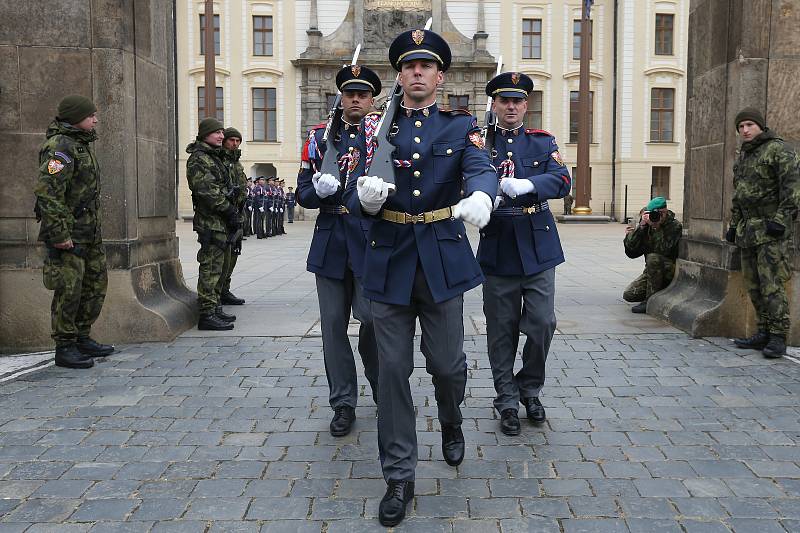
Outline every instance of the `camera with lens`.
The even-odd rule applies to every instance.
[[[649,215],[649,220],[655,223],[659,222],[659,219],[660,221],[662,215],[661,211],[655,210],[653,211],[646,211]]]

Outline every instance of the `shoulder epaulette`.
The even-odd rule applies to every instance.
[[[368,115],[365,116],[376,116],[380,117],[382,113],[381,112],[376,110],[377,111],[372,111],[366,114]]]
[[[457,116],[461,115],[466,116],[472,116],[471,113],[463,109],[454,109],[450,110],[444,109],[439,109],[440,112],[451,116]]]
[[[538,134],[542,135],[553,136],[553,134],[545,130],[539,129],[525,129],[525,133],[528,134]]]

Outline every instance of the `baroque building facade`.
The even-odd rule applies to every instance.
[[[566,162],[574,168],[577,157],[577,94],[579,78],[581,0],[219,0],[214,3],[217,81],[214,94],[220,119],[244,133],[242,162],[249,175],[282,176],[290,186],[295,184],[300,150],[309,128],[325,119],[336,90],[334,80],[337,70],[350,61],[357,42],[363,44],[358,62],[376,70],[385,87],[376,103],[380,106],[396,75],[387,61],[387,48],[394,37],[406,29],[423,26],[428,17],[433,17],[432,27],[450,43],[454,61],[437,98],[441,106],[468,108],[482,124],[486,103],[484,87],[502,56],[504,70],[525,71],[536,83],[529,104],[526,126],[545,129],[555,134]],[[592,9],[592,53],[589,79],[592,93],[591,206],[594,213],[611,215],[620,220],[635,215],[651,196],[664,195],[679,216],[683,213],[684,136],[689,0],[596,0]],[[204,99],[201,27],[203,0],[177,0],[179,144],[185,145],[194,138]],[[191,216],[191,201],[185,179],[185,153],[179,149],[179,214]]]

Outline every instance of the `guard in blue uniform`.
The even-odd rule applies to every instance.
[[[256,184],[253,189],[254,225],[256,234],[258,239],[266,238],[266,226],[267,212],[266,197],[267,192],[264,176],[259,176]]]
[[[377,389],[378,364],[373,325],[368,303],[363,297],[360,280],[369,221],[350,216],[342,204],[343,185],[359,163],[361,155],[355,148],[361,120],[369,114],[365,122],[371,124],[377,122],[377,113],[372,113],[375,97],[381,90],[380,80],[374,72],[363,66],[345,66],[336,77],[337,86],[342,93],[342,120],[333,139],[340,171],[338,176],[318,173],[327,146],[322,140],[326,122],[312,128],[303,150],[296,197],[297,203],[308,209],[320,209],[307,261],[307,269],[315,274],[321,321],[324,359],[329,389],[329,402],[335,413],[329,427],[333,436],[343,436],[349,433],[355,420],[355,410],[358,394],[358,383],[355,363],[347,332],[351,312],[360,323],[358,349],[374,396]]]
[[[463,350],[463,293],[483,282],[483,276],[468,241],[463,220],[480,227],[488,222],[498,183],[475,120],[467,111],[441,111],[436,104],[436,92],[451,61],[449,45],[435,32],[414,29],[397,36],[389,50],[390,62],[399,73],[403,94],[391,131],[394,146],[395,192],[389,197],[389,185],[379,176],[365,175],[348,181],[344,203],[352,213],[374,219],[368,238],[363,275],[364,294],[370,299],[378,347],[379,371],[378,402],[378,431],[380,460],[388,487],[379,507],[379,521],[390,527],[404,519],[406,503],[413,497],[417,458],[416,415],[408,381],[414,369],[413,344],[417,318],[422,326],[421,350],[426,359],[426,369],[432,376],[442,433],[442,454],[448,465],[457,466],[464,458],[461,406],[465,394],[466,360]],[[356,147],[362,152],[374,149],[365,140]]]
[[[528,419],[535,423],[545,422],[545,411],[538,397],[545,380],[545,364],[556,323],[554,308],[555,266],[565,261],[548,200],[563,198],[571,190],[571,179],[559,152],[555,137],[543,130],[525,129],[523,125],[528,95],[533,88],[533,81],[523,73],[508,72],[496,76],[487,84],[486,93],[493,98],[493,111],[497,117],[492,157],[503,194],[498,198],[489,223],[481,232],[478,259],[486,279],[483,288],[484,313],[486,318],[488,351],[496,393],[494,404],[501,416],[501,430],[508,435],[518,435],[521,431],[518,410],[520,401],[525,405]],[[527,337],[522,354],[522,367],[515,375],[513,371],[520,331]]]

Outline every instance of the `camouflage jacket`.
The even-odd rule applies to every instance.
[[[101,230],[99,200],[100,179],[99,166],[89,144],[97,139],[95,131],[85,131],[55,120],[48,127],[45,140],[40,149],[39,159],[40,165],[38,182],[35,188],[37,215],[41,217],[39,240],[49,244],[61,243],[71,239],[76,243],[101,243]]]
[[[227,162],[230,167],[231,176],[233,185],[238,187],[233,197],[234,203],[239,211],[243,210],[248,193],[247,181],[247,177],[241,162],[240,164],[241,152],[240,148],[233,150],[226,150]]]
[[[751,247],[771,241],[790,237],[794,219],[797,215],[798,199],[800,192],[800,160],[794,150],[784,144],[783,140],[768,129],[751,141],[743,143],[733,169],[733,183],[734,189],[732,205],[731,227],[736,228],[736,244],[741,247]],[[782,237],[767,236],[766,226],[768,221],[776,222],[786,228]]]
[[[187,145],[186,152],[190,154],[187,163],[187,181],[192,194],[192,199],[194,208],[193,227],[195,231],[208,231],[227,232],[226,218],[237,210],[226,196],[231,188],[232,180],[231,166],[227,162],[229,157],[224,148],[215,148],[199,140]]]
[[[625,237],[624,242],[625,252],[628,257],[635,258],[651,253],[656,253],[673,260],[677,260],[679,249],[679,244],[682,234],[682,224],[675,217],[673,211],[668,211],[665,220],[657,227],[639,225]]]

